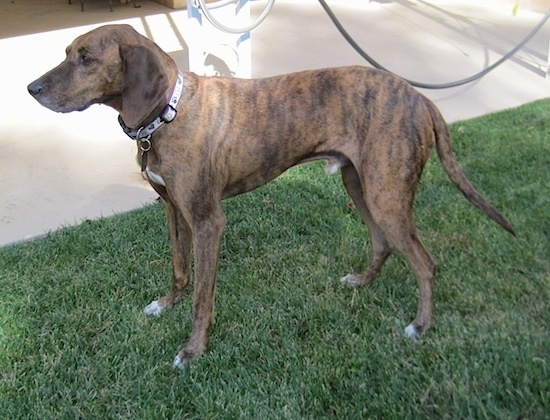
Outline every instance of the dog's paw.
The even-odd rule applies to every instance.
[[[340,279],[340,282],[348,285],[352,287],[358,287],[362,285],[362,282],[360,277],[354,274],[348,274]]]
[[[143,309],[144,314],[148,316],[160,316],[164,309],[161,305],[160,307],[158,300],[154,300],[148,305]]]
[[[413,324],[410,324],[405,328],[404,333],[405,337],[410,338],[414,338],[419,336],[420,335],[419,332],[416,327],[415,328]]]
[[[181,358],[179,354],[174,358],[173,365],[172,363],[173,368],[176,368],[180,370],[184,370],[185,368],[185,361]]]

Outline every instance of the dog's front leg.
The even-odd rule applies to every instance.
[[[143,309],[146,315],[159,316],[165,309],[169,308],[180,301],[184,290],[188,284],[190,279],[190,254],[192,241],[190,228],[187,222],[182,216],[166,194],[162,194],[165,203],[166,213],[172,252],[173,280],[171,288],[167,294],[163,297],[153,301]]]
[[[190,359],[200,356],[205,350],[207,343],[207,330],[214,320],[214,300],[219,249],[221,238],[226,221],[225,215],[220,209],[211,213],[208,217],[200,216],[194,221],[192,226],[195,264],[195,284],[193,306],[193,317],[191,334],[187,343],[180,351],[174,360],[174,367],[183,368]]]

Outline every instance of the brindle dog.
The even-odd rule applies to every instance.
[[[214,293],[220,240],[226,219],[221,206],[221,200],[260,187],[294,165],[320,159],[328,160],[327,172],[334,173],[340,169],[345,187],[370,233],[372,254],[364,274],[346,276],[341,280],[354,286],[370,284],[392,250],[398,250],[408,259],[418,279],[419,301],[416,317],[405,330],[406,336],[414,336],[432,326],[432,301],[436,264],[418,238],[413,217],[413,202],[423,168],[435,143],[440,161],[451,180],[470,202],[512,234],[512,227],[474,188],[460,169],[452,152],[448,127],[434,104],[401,79],[386,72],[362,67],[335,68],[307,71],[258,80],[206,77],[184,72],[176,116],[170,123],[164,123],[166,106],[178,84],[178,69],[174,61],[155,44],[124,24],[101,27],[79,37],[66,49],[67,57],[62,63],[28,86],[29,93],[44,106],[56,112],[82,111],[94,103],[106,104],[118,111],[124,127],[135,135],[147,158],[143,164],[152,187],[164,198],[173,253],[173,283],[168,293],[145,308],[146,315],[157,315],[179,301],[191,277],[190,252],[194,246],[195,278],[192,330],[188,342],[177,354],[173,365],[181,367],[189,360],[202,354],[207,346],[207,331],[213,320]],[[140,138],[139,132],[160,116],[163,122],[149,138]]]

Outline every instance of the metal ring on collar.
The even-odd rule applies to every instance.
[[[148,152],[151,148],[151,146],[150,135],[149,138],[147,138],[139,139],[140,143],[140,148],[143,153],[144,153]]]

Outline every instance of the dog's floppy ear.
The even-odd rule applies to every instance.
[[[160,60],[153,50],[145,46],[134,46],[120,47],[120,53],[123,63],[122,109],[120,113],[123,120],[126,125],[131,128],[136,128],[141,124],[150,122],[144,120],[148,115],[152,113],[157,106],[162,105],[162,101],[166,99],[166,92],[168,88],[168,79],[164,71]]]

